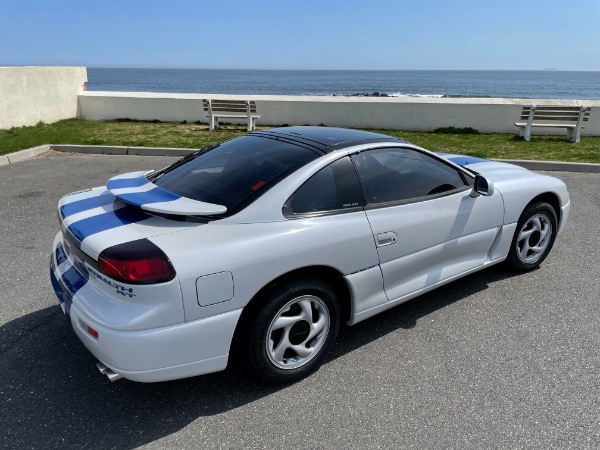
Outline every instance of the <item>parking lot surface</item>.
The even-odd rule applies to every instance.
[[[96,361],[75,336],[58,305],[48,278],[48,254],[57,228],[56,203],[66,193],[102,184],[120,172],[160,168],[173,160],[161,157],[53,155],[0,167],[0,200],[1,210],[0,257],[0,448],[135,448],[319,448],[541,448],[600,448],[600,174],[552,173],[568,184],[573,204],[570,222],[542,267],[530,273],[515,275],[496,267],[471,275],[341,332],[332,354],[317,373],[293,385],[269,386],[232,370],[200,377],[157,384],[143,384],[122,380],[112,384],[95,369]]]

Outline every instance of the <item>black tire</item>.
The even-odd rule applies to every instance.
[[[256,376],[266,381],[276,383],[289,383],[300,379],[317,370],[334,343],[340,326],[340,307],[334,291],[327,283],[317,279],[307,279],[303,280],[294,280],[276,287],[270,292],[252,317],[247,327],[245,343],[242,357]],[[291,348],[292,346],[306,352],[313,350],[310,356],[303,358]],[[305,320],[308,305],[310,305],[310,323]],[[320,321],[326,321],[322,331],[317,332],[317,328],[322,325]],[[284,327],[276,328],[281,323],[290,323]],[[286,347],[285,353],[274,351]],[[314,337],[309,337],[313,332],[317,333]]]
[[[537,202],[526,207],[519,219],[511,245],[506,262],[511,269],[522,272],[531,270],[539,266],[545,259],[551,250],[555,241],[557,230],[557,217],[554,208],[549,204],[545,202]],[[531,232],[529,236],[520,238],[520,236],[524,236]],[[539,249],[539,253],[535,253],[534,249]],[[547,229],[549,235],[544,234]],[[538,231],[538,225],[541,226]],[[547,242],[543,241],[547,238]]]

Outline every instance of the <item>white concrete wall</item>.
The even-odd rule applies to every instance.
[[[484,133],[515,133],[519,130],[512,124],[519,119],[522,106],[534,104],[584,105],[594,107],[583,135],[600,135],[600,101],[548,100],[485,98],[435,98],[389,97],[382,98],[315,96],[253,96],[233,95],[96,92],[86,91],[79,96],[81,118],[93,120],[125,118],[144,120],[179,121],[207,121],[201,100],[207,98],[256,99],[257,112],[263,116],[257,122],[261,125],[317,125],[322,123],[328,126],[389,129],[413,131],[430,131],[443,126],[472,127]],[[535,134],[567,134],[563,129],[538,129]]]
[[[0,129],[8,129],[14,127],[35,125],[39,122],[50,123],[63,119],[76,117],[78,108],[78,94],[83,92],[83,86],[87,79],[87,72],[85,67],[0,67]]]

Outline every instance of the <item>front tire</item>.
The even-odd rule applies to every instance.
[[[316,280],[297,280],[281,286],[272,291],[258,312],[248,331],[246,354],[249,365],[256,376],[270,382],[285,383],[298,380],[318,369],[335,341],[340,325],[340,308],[334,291],[326,282]]]
[[[518,271],[528,271],[534,269],[542,263],[549,253],[553,246],[555,240],[557,228],[557,221],[556,212],[550,204],[543,202],[539,202],[528,206],[523,212],[518,222],[509,253],[507,258],[507,262],[510,267]]]

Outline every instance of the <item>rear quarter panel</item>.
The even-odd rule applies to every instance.
[[[250,224],[214,223],[174,233],[153,237],[152,241],[164,250],[171,260],[180,279],[186,321],[202,318],[244,307],[260,289],[276,278],[293,270],[314,265],[330,267],[345,275],[376,266],[379,262],[370,226],[363,211],[350,213],[302,219]],[[231,300],[206,306],[199,306],[195,283],[199,277],[229,271],[233,276],[234,294]]]

